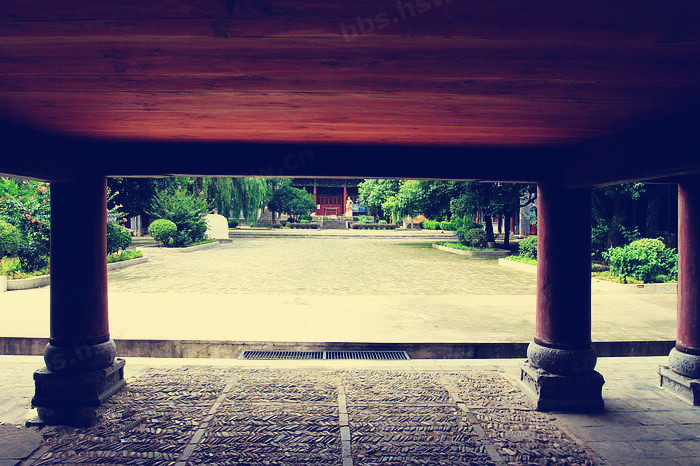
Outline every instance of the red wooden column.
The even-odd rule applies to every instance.
[[[44,354],[46,368],[35,372],[36,390],[33,403],[44,420],[54,423],[83,425],[91,423],[94,418],[94,409],[123,385],[123,360],[115,361],[116,347],[109,334],[107,292],[106,241],[106,179],[99,176],[87,176],[75,182],[55,182],[51,184],[51,270],[50,339]]]
[[[679,184],[678,189],[678,287],[677,310],[677,338],[675,348],[669,353],[669,364],[659,368],[661,385],[672,390],[687,399],[695,405],[700,405],[700,176]]]
[[[594,371],[596,357],[591,345],[591,195],[589,189],[567,189],[552,183],[539,183],[538,188],[538,207],[537,300],[535,337],[528,349],[528,360],[521,367],[521,379],[533,398],[538,409],[573,409],[577,410],[600,409],[604,406],[601,393],[604,381],[601,375]]]
[[[345,185],[343,188],[343,202],[341,207],[341,211],[344,215],[345,214],[347,201],[347,188]]]

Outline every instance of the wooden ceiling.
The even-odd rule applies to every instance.
[[[359,144],[363,146],[532,149],[572,147],[700,107],[700,3],[695,0],[369,0],[147,0],[87,1],[3,0],[0,4],[0,120],[50,134],[99,142],[166,143]],[[522,159],[516,154],[505,158],[503,166]],[[153,154],[153,166],[168,159]]]
[[[423,145],[537,147],[571,145],[610,134],[700,105],[700,5],[697,1],[409,0],[394,1],[156,0],[83,1],[3,0],[0,4],[0,119],[51,133],[99,140],[381,143]]]

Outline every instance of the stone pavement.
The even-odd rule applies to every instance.
[[[417,360],[392,362],[370,361],[265,361],[154,359],[128,358],[127,363],[128,388],[116,395],[102,410],[102,420],[92,429],[77,429],[61,427],[19,428],[10,424],[21,422],[16,408],[26,409],[31,392],[31,372],[42,363],[40,357],[2,356],[0,360],[0,386],[4,392],[20,381],[13,394],[0,402],[0,432],[0,464],[61,464],[81,462],[119,464],[263,464],[451,464],[491,464],[524,463],[664,465],[697,464],[700,453],[700,408],[692,407],[659,388],[655,368],[664,358],[601,358],[597,368],[606,378],[604,389],[606,411],[596,414],[541,413],[530,410],[515,383],[518,360]]]
[[[535,314],[535,275],[498,266],[493,259],[471,259],[432,249],[423,239],[331,238],[239,238],[215,248],[186,254],[171,249],[141,248],[150,262],[110,273],[109,282],[110,326],[114,339],[186,339],[246,341],[449,342],[526,342],[532,339]],[[650,295],[618,294],[595,288],[592,297],[593,337],[594,341],[639,340],[671,340],[675,338],[676,296],[667,294]],[[0,314],[3,318],[2,337],[47,337],[48,328],[49,289],[42,289],[0,293]]]

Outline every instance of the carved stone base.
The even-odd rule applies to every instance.
[[[660,385],[664,388],[670,391],[676,395],[688,401],[695,406],[700,406],[700,379],[689,378],[676,372],[668,366],[659,366],[658,371],[660,378]]]
[[[536,367],[526,360],[520,365],[521,371],[521,386],[533,403],[536,409],[540,411],[598,411],[604,409],[604,404],[602,396],[602,387],[605,381],[601,374],[593,370],[584,374],[576,375],[556,375]]]
[[[125,385],[124,374],[125,360],[118,359],[108,367],[84,372],[53,372],[45,368],[38,370],[34,373],[35,387],[35,395],[32,401],[32,406],[37,408],[37,412],[42,420],[50,424],[61,424],[79,426],[90,426],[96,421],[96,410],[105,401]]]

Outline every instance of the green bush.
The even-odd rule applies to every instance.
[[[441,230],[450,231],[455,230],[455,226],[454,226],[453,222],[447,221],[443,221],[439,222],[439,227]]]
[[[436,230],[439,228],[439,224],[440,222],[428,220],[421,222],[422,229],[426,229],[431,230]]]
[[[360,224],[358,223],[350,225],[352,229],[382,229],[387,230],[392,229],[396,229],[397,225],[395,224],[390,224],[386,223],[376,223]]]
[[[177,233],[173,237],[171,246],[180,247],[186,246],[194,242],[204,239],[206,230],[206,224],[204,218],[208,210],[208,206],[204,198],[189,194],[186,190],[179,189],[172,193],[165,191],[160,192],[154,197],[151,207],[152,209],[151,214],[157,218],[169,220],[175,224],[177,228]]]
[[[0,220],[10,224],[20,231],[20,244],[16,256],[20,259],[22,270],[27,273],[42,270],[49,264],[50,234],[51,221],[50,216],[50,188],[44,183],[26,180],[17,180],[0,177]],[[0,251],[0,257],[4,253]]]
[[[471,247],[485,247],[487,242],[486,233],[481,225],[473,224],[468,227],[464,226],[456,230],[455,233],[460,244]]]
[[[6,276],[12,278],[21,272],[21,263],[19,258],[4,257],[0,261],[0,276]]]
[[[320,224],[318,223],[312,223],[303,221],[299,223],[289,223],[286,225],[290,228],[297,229],[316,229],[320,228]]]
[[[358,221],[359,224],[367,224],[372,222],[372,221],[371,217],[366,215],[361,215],[363,216],[359,216]]]
[[[678,257],[674,249],[666,248],[664,244],[660,239],[642,238],[622,247],[611,248],[602,254],[604,259],[609,263],[612,274],[626,282],[629,278],[646,283],[667,279],[677,280]]]
[[[132,239],[131,235],[128,229],[115,223],[109,222],[107,225],[107,254],[117,253],[121,250],[123,251],[131,245]]]
[[[177,226],[172,221],[165,219],[158,219],[151,223],[148,229],[149,235],[153,237],[159,243],[164,246],[168,246],[177,233]]]
[[[229,220],[228,218],[228,224],[229,228],[235,228],[239,225],[239,221],[235,219],[230,218]]]
[[[537,259],[537,235],[531,235],[522,239],[519,243],[519,256],[533,259]]]
[[[386,220],[382,219],[377,222],[378,225],[387,225],[388,222]]]
[[[140,251],[125,251],[120,254],[109,254],[107,257],[107,263],[112,263],[125,261],[143,257],[143,253]]]
[[[7,256],[15,256],[18,254],[21,244],[22,239],[20,230],[14,226],[4,221],[0,220],[0,257]]]

